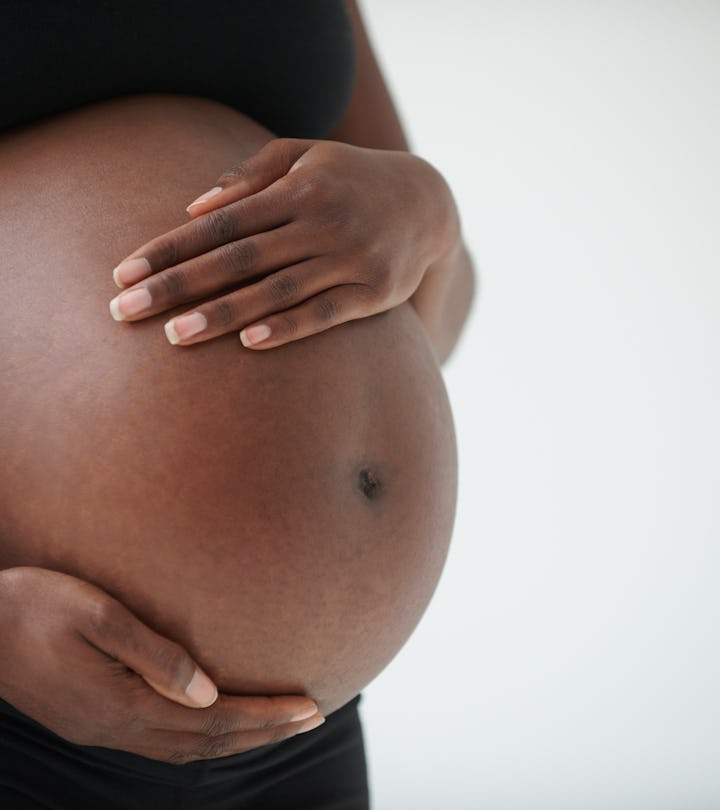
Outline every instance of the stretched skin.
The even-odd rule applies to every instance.
[[[224,105],[192,97],[155,95],[115,99],[0,136],[0,217],[4,225],[0,303],[0,566],[36,565],[76,575],[105,589],[158,631],[182,643],[224,692],[267,694],[304,693],[316,698],[325,715],[343,705],[383,668],[407,639],[427,606],[442,569],[452,528],[456,491],[456,455],[451,413],[437,364],[420,321],[409,304],[263,353],[244,350],[235,334],[188,348],[170,347],[161,328],[168,314],[131,325],[113,322],[106,303],[116,293],[110,269],[138,245],[186,221],[185,206],[229,166],[258,149],[272,135]]]

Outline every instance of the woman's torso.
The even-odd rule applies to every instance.
[[[235,111],[206,100],[164,96],[119,99],[0,136],[0,214],[4,227],[0,305],[2,392],[0,399],[0,567],[34,564],[72,573],[104,587],[157,629],[185,644],[226,692],[303,692],[316,697],[326,713],[342,705],[378,673],[410,634],[432,594],[446,554],[454,511],[457,466],[451,416],[440,374],[420,322],[409,305],[273,350],[254,353],[241,347],[235,334],[190,348],[170,347],[161,329],[166,316],[131,325],[112,322],[107,303],[115,292],[110,268],[140,244],[186,221],[184,207],[226,168],[257,149],[270,135]]]

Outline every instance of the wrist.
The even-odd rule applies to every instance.
[[[445,178],[433,165],[421,158],[416,158],[423,166],[426,214],[425,232],[430,238],[426,273],[453,261],[463,248],[459,213],[453,194]]]

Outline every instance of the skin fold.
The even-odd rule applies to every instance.
[[[148,241],[187,222],[186,206],[230,166],[258,151],[272,136],[238,112],[211,101],[179,96],[144,96],[113,100],[0,136],[0,213],[6,226],[0,296],[2,395],[0,399],[0,569],[35,565],[76,576],[108,592],[156,631],[182,644],[224,693],[311,695],[325,714],[346,703],[386,665],[411,633],[432,595],[447,552],[455,507],[456,459],[452,420],[434,349],[415,308],[408,303],[265,352],[243,349],[235,333],[179,350],[167,343],[162,324],[182,307],[132,324],[117,324],[108,317],[107,301],[116,291],[110,272],[118,260]]]

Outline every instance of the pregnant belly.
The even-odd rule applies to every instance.
[[[411,633],[432,595],[447,552],[455,505],[456,463],[452,420],[443,384],[420,322],[409,304],[271,351],[244,350],[235,334],[190,348],[170,347],[162,330],[163,317],[132,325],[113,323],[106,304],[115,292],[110,269],[136,246],[186,221],[184,207],[225,169],[266,142],[269,134],[236,112],[214,102],[186,97],[149,96],[112,100],[0,136],[0,212],[4,226],[0,308],[2,391],[0,404],[0,566],[39,565],[80,576],[111,592],[153,627],[185,645],[225,691],[247,693],[307,692],[327,713],[341,706],[384,667]]]

